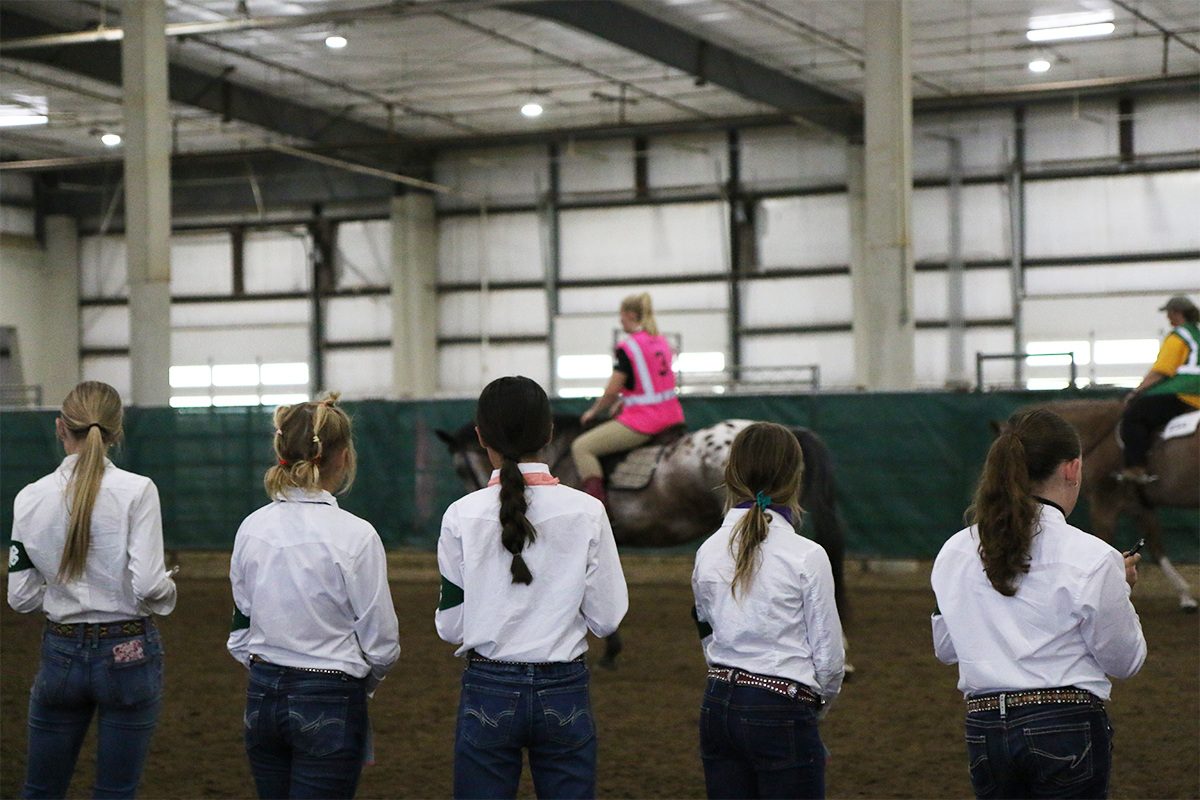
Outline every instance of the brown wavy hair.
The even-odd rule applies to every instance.
[[[1016,579],[1028,572],[1032,541],[1041,506],[1033,494],[1035,487],[1050,478],[1062,464],[1080,457],[1081,445],[1075,428],[1055,412],[1041,407],[1014,413],[989,449],[973,502],[967,512],[966,520],[977,527],[980,542],[978,550],[986,575],[997,592],[1011,597],[1017,592]]]
[[[90,545],[90,530],[94,506],[101,486],[109,447],[123,437],[123,407],[118,393],[112,386],[98,381],[86,381],[78,384],[63,401],[60,416],[71,437],[81,443],[79,454],[66,486],[66,493],[70,514],[66,539],[57,577],[58,582],[65,583],[83,576]]]
[[[483,444],[501,454],[502,460],[499,474],[501,539],[504,548],[512,554],[511,573],[513,583],[531,584],[533,577],[522,555],[524,547],[536,540],[536,530],[526,516],[528,505],[525,479],[517,463],[522,459],[530,457],[550,440],[553,428],[552,414],[546,392],[534,381],[524,376],[510,376],[494,380],[485,387],[477,402],[476,423]]]
[[[732,444],[724,475],[727,492],[727,509],[748,501],[755,501],[759,493],[770,498],[770,505],[789,507],[797,521],[801,512],[799,499],[804,467],[803,453],[796,437],[789,429],[776,423],[756,422],[739,432]],[[770,514],[756,503],[735,523],[730,543],[730,551],[735,560],[735,570],[730,589],[735,598],[739,588],[744,595],[752,584],[759,565],[759,550],[768,533]]]
[[[353,441],[351,419],[337,403],[341,393],[332,392],[319,401],[279,406],[272,417],[275,426],[274,447],[277,463],[269,469],[264,476],[264,487],[269,497],[273,499],[289,488],[298,488],[308,492],[319,492],[322,488],[322,464],[339,455],[342,451],[346,452],[345,475],[336,493],[343,494],[352,486],[356,473],[356,453]]]

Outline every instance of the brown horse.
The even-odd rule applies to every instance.
[[[730,445],[737,433],[751,423],[745,420],[727,420],[712,427],[683,435],[664,445],[651,444],[632,452],[628,457],[647,457],[652,466],[641,485],[615,485],[610,481],[607,504],[614,535],[619,546],[666,547],[684,544],[714,533],[723,520],[723,475]],[[823,441],[807,428],[791,427],[800,444],[805,462],[801,499],[812,538],[826,550],[833,569],[837,605],[844,621],[847,613],[843,579],[844,537],[835,503],[832,458]],[[464,489],[471,492],[485,486],[493,469],[470,424],[453,433],[436,431],[449,448]],[[553,438],[537,455],[563,483],[579,489],[579,478],[569,446],[582,431],[578,416],[555,415]],[[621,646],[618,633],[608,639],[602,665],[610,667]],[[627,458],[624,454],[610,458],[617,461]]]
[[[1150,558],[1157,563],[1179,593],[1181,608],[1187,612],[1197,612],[1197,602],[1188,583],[1174,568],[1167,556],[1156,509],[1160,507],[1175,508],[1198,508],[1200,502],[1200,433],[1156,442],[1150,453],[1148,471],[1159,479],[1145,486],[1134,486],[1116,481],[1113,474],[1121,469],[1123,458],[1117,432],[1123,408],[1120,400],[1075,400],[1043,404],[1072,424],[1079,433],[1083,455],[1084,474],[1080,494],[1088,500],[1091,532],[1108,542],[1113,541],[1118,518],[1125,513],[1131,516],[1141,536],[1145,538]]]

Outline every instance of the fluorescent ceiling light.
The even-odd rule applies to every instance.
[[[1109,22],[1113,22],[1115,18],[1114,12],[1110,9],[1103,10],[1073,12],[1058,14],[1038,15],[1029,18],[1029,29],[1043,29],[1082,26]]]
[[[110,147],[118,145],[121,143],[122,139],[120,135],[113,133],[106,133],[101,136],[102,143]]]
[[[45,97],[16,94],[10,96],[16,103],[0,104],[0,127],[7,127],[44,124],[48,123],[48,104]]]
[[[347,39],[339,35],[330,35],[325,40],[325,44],[332,49],[340,49],[346,47],[348,43]]]
[[[1112,34],[1115,30],[1114,23],[1099,23],[1091,25],[1077,26],[1031,30],[1026,33],[1028,41],[1039,42],[1081,38],[1097,37]]]
[[[1045,60],[1036,60],[1031,62],[1027,65],[1029,70],[1035,72],[1045,72],[1049,70],[1051,66],[1050,62]]]
[[[520,108],[521,112],[525,117],[534,118],[540,116],[543,112],[543,108],[538,102],[528,102]]]

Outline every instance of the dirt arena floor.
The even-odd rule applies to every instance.
[[[834,798],[958,798],[970,796],[962,737],[963,703],[955,688],[957,672],[933,658],[928,618],[934,603],[928,584],[929,563],[847,565],[854,616],[848,628],[856,674],[821,727],[829,751],[828,792]],[[624,633],[626,648],[617,671],[593,670],[592,688],[600,743],[598,795],[617,798],[704,797],[697,730],[705,667],[690,615],[690,557],[623,554],[631,595]],[[165,704],[141,787],[142,798],[241,798],[255,795],[239,732],[245,672],[224,650],[230,607],[226,554],[182,553],[178,610],[160,621],[167,654]],[[402,660],[371,702],[377,764],[364,770],[359,798],[435,798],[451,796],[453,734],[460,668],[450,646],[437,639],[432,622],[438,596],[438,575],[430,553],[391,555],[392,589],[401,624]],[[1139,676],[1116,684],[1109,712],[1116,732],[1112,798],[1200,798],[1200,629],[1197,616],[1184,616],[1157,568],[1146,568],[1134,595],[1149,644],[1149,656]],[[17,797],[24,769],[26,702],[37,664],[40,619],[17,615],[5,606],[0,620],[0,797]],[[88,797],[94,770],[94,742],[89,736],[68,797]],[[1191,564],[1182,570],[1195,587],[1200,569]],[[520,796],[533,797],[527,774]]]

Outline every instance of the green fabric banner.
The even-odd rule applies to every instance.
[[[1003,420],[1019,406],[1060,399],[1116,397],[1096,392],[999,392],[991,393],[874,393],[683,397],[689,429],[699,429],[730,417],[806,426],[821,435],[834,456],[840,510],[846,527],[847,552],[855,557],[932,558],[945,540],[959,528],[992,436],[989,420]],[[261,479],[273,461],[271,411],[263,408],[130,409],[126,413],[126,442],[112,454],[117,465],[151,477],[160,489],[167,547],[179,549],[230,549],[242,518],[267,502]],[[471,420],[475,403],[469,399],[438,401],[368,401],[345,404],[354,419],[359,466],[355,487],[338,503],[374,524],[387,547],[434,548],[445,508],[465,492],[436,430],[454,431]],[[0,527],[7,547],[11,536],[13,498],[22,487],[54,470],[63,454],[54,437],[54,411],[7,411],[0,414]],[[1195,563],[1200,557],[1200,513],[1163,509],[1160,513],[1172,559]],[[555,401],[555,411],[580,414],[588,404],[582,400]],[[1086,507],[1073,513],[1071,522],[1087,530]],[[1127,522],[1117,544],[1131,544],[1136,538]]]

